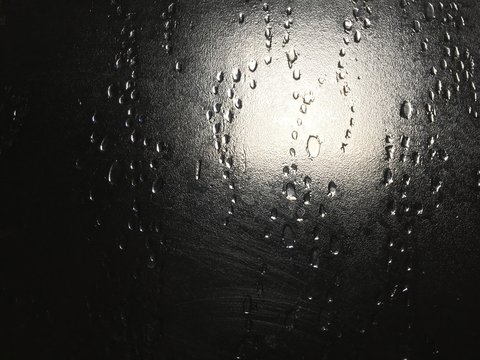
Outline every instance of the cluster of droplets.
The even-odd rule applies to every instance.
[[[288,250],[289,254],[293,257],[298,244],[302,249],[305,245],[308,251],[305,255],[310,272],[307,288],[306,300],[311,301],[315,298],[314,294],[316,286],[321,276],[319,268],[324,268],[324,261],[339,254],[339,239],[329,235],[324,219],[327,215],[326,207],[323,202],[314,207],[312,180],[308,175],[301,176],[298,168],[294,160],[299,155],[295,145],[289,148],[290,165],[284,163],[282,171],[284,183],[282,192],[290,215],[282,214],[275,206],[270,210],[269,218],[272,223],[281,222],[281,238],[282,246]],[[323,140],[318,134],[307,134],[303,136],[299,132],[303,125],[303,118],[315,100],[314,91],[308,91],[301,94],[297,91],[293,91],[293,99],[300,102],[299,111],[300,113],[296,121],[296,127],[291,132],[291,140],[295,144],[301,139],[307,139],[301,147],[302,153],[312,160],[320,156]],[[319,299],[322,310],[319,315],[322,331],[328,331],[332,324],[331,307],[333,303],[333,296],[328,288],[324,298]],[[293,79],[297,81],[301,80],[301,72],[297,65],[300,54],[293,46],[285,50],[288,68],[292,71]],[[301,308],[297,303],[286,313],[285,326],[291,330],[294,326],[294,321],[299,315]],[[330,181],[326,187],[323,200],[331,202],[338,194],[338,187],[334,181]],[[293,22],[290,17],[293,11],[290,6],[286,11],[287,19],[284,25],[287,32]],[[312,231],[306,230],[312,219],[317,223]],[[331,288],[339,286],[340,281],[337,275],[332,283]],[[288,44],[290,39],[286,33],[282,46],[284,47]],[[264,237],[270,239],[271,233],[267,230]],[[301,234],[312,234],[305,238]],[[319,80],[321,86],[324,80]],[[311,220],[309,213],[313,213]],[[319,198],[323,197],[319,193]]]
[[[372,10],[369,4],[365,1],[361,6],[355,1],[353,9],[353,18],[348,18],[343,21],[343,29],[346,35],[343,39],[343,45],[339,52],[339,58],[337,67],[336,78],[337,82],[341,85],[341,94],[347,97],[352,92],[348,82],[349,71],[348,73],[347,49],[351,42],[358,43],[362,40],[362,31],[369,31],[372,25],[371,21],[368,17],[372,15]],[[342,140],[340,148],[342,152],[346,152],[347,147],[352,136],[352,129],[354,125],[354,119],[353,114],[355,111],[355,107],[351,103],[350,108],[352,115],[349,120],[348,128],[345,131],[344,139]],[[358,80],[361,80],[360,76],[358,76]]]
[[[235,205],[237,201],[235,193],[235,184],[233,180],[232,173],[234,169],[233,158],[233,152],[231,148],[231,144],[230,127],[239,111],[243,106],[243,102],[238,93],[240,84],[246,79],[246,75],[236,66],[227,77],[222,71],[217,72],[215,79],[215,83],[212,88],[212,93],[215,99],[212,108],[206,110],[206,118],[212,126],[213,132],[214,147],[218,156],[219,162],[223,167],[223,177],[228,183],[229,190],[232,192],[231,199],[231,203],[227,211],[228,215],[223,222],[224,226],[228,224],[228,217],[234,214]],[[248,65],[249,70],[253,73],[256,69],[258,64],[255,60],[251,60]],[[251,79],[250,84],[250,88],[254,89],[256,85],[255,79]],[[225,96],[221,97],[220,88],[226,92]],[[227,85],[225,90],[223,84]]]
[[[172,159],[173,148],[167,142],[161,141],[153,142],[150,137],[142,135],[147,118],[138,111],[141,101],[137,87],[137,67],[136,14],[131,12],[124,13],[119,0],[114,0],[112,4],[116,13],[115,17],[120,30],[115,42],[119,49],[114,59],[114,82],[107,86],[105,106],[94,110],[90,116],[90,123],[93,129],[89,139],[95,150],[95,155],[102,159],[96,162],[96,167],[91,170],[92,178],[85,181],[88,185],[87,203],[94,203],[96,208],[112,207],[112,203],[117,205],[115,209],[118,215],[118,222],[124,224],[128,232],[118,236],[118,248],[122,251],[126,250],[128,234],[132,233],[143,234],[147,237],[159,236],[161,229],[157,219],[148,214],[159,214],[155,206],[159,201],[165,181],[161,175],[162,161]],[[148,269],[156,268],[158,260],[156,252],[150,242],[146,240],[144,258]],[[98,231],[104,227],[104,222],[101,214],[94,214],[93,225]],[[119,147],[130,147],[126,157],[119,157]],[[83,170],[82,160],[77,160],[75,167],[79,170]],[[110,114],[114,122],[108,122],[105,114]],[[200,169],[197,165],[196,176],[200,175]],[[127,199],[127,207],[122,199],[120,203],[119,198]],[[129,194],[119,197],[118,194]],[[119,123],[124,126],[118,127]]]
[[[412,252],[408,237],[412,232],[412,216],[421,216],[424,210],[421,202],[409,203],[409,188],[412,180],[407,167],[423,164],[423,160],[419,151],[410,151],[415,145],[410,134],[406,133],[396,137],[389,135],[385,137],[386,166],[383,176],[383,185],[389,190],[397,184],[400,192],[392,192],[387,207],[390,214],[406,218],[405,226],[407,239],[389,240],[387,271],[392,274],[397,253],[405,259],[400,281],[393,281],[387,294],[392,301],[400,294],[407,294],[407,305],[410,301],[410,290],[409,281],[412,271]],[[254,74],[259,65],[256,59],[251,59],[247,65],[248,71],[243,72],[237,67],[229,73],[218,72],[212,90],[215,100],[206,110],[206,119],[213,128],[213,141],[225,179],[231,192],[231,202],[227,215],[233,215],[236,202],[235,185],[231,175],[234,169],[230,134],[230,125],[243,105],[237,93],[239,83],[249,74]],[[439,99],[449,100],[453,93],[459,93],[462,78],[466,81],[476,101],[476,87],[473,81],[474,61],[468,49],[462,54],[458,47],[449,45],[453,38],[447,30],[445,34],[445,57],[439,64],[441,71],[434,65],[430,70],[435,79],[434,89],[429,92],[429,101],[425,105],[429,123],[434,124]],[[298,241],[304,240],[299,236],[309,207],[314,203],[312,197],[312,180],[308,175],[298,181],[299,170],[293,160],[297,155],[296,147],[290,147],[291,165],[284,164],[282,172],[285,179],[283,194],[288,207],[293,213],[293,217],[281,225],[281,237],[284,248],[294,249]],[[136,86],[136,55],[135,30],[133,23],[134,14],[127,14],[121,33],[123,39],[121,52],[115,57],[115,67],[120,71],[126,68],[130,70],[124,85],[112,84],[107,89],[108,98],[121,109],[128,104],[126,127],[131,128],[135,119],[141,125],[146,117],[136,115],[135,105],[139,98]],[[314,275],[322,266],[322,262],[325,257],[339,254],[339,239],[328,235],[322,220],[327,214],[325,205],[320,203],[314,217],[319,220],[308,243],[308,263]],[[371,27],[371,9],[365,1],[362,8],[355,7],[353,11],[354,20],[346,19],[343,24],[346,35],[338,63],[337,80],[342,82],[342,92],[346,97],[351,92],[346,80],[348,74],[344,59],[347,53],[346,49],[352,40],[358,44],[362,39],[362,32]],[[132,219],[128,223],[128,228],[133,231],[146,232],[159,232],[159,226],[154,222],[146,224],[138,219],[142,208],[139,198],[135,197],[131,203]],[[171,37],[176,26],[174,18],[174,6],[172,3],[162,15],[165,29],[165,51],[171,52]],[[132,160],[127,167],[130,174],[131,186],[135,188],[148,181],[150,177],[142,168],[142,163]],[[312,160],[320,156],[322,145],[320,135],[307,133],[308,139],[301,147]],[[438,147],[437,134],[428,137],[425,157],[431,160],[439,158],[445,162],[449,157],[446,151]],[[293,98],[301,101],[299,117],[296,122],[300,128],[303,121],[301,117],[315,100],[313,92],[307,92],[302,95],[294,91]],[[117,187],[122,176],[122,162],[115,158],[108,169],[107,182]],[[293,47],[285,51],[288,67],[293,73],[293,80],[301,80],[301,71],[295,67],[299,54]],[[255,305],[251,295],[246,295],[242,303],[242,311],[247,323],[247,333],[251,330],[252,315]],[[419,114],[410,100],[405,100],[400,106],[400,117],[409,122]],[[262,6],[264,12],[266,46],[269,51],[272,45],[272,30],[268,3]],[[140,144],[142,148],[151,146],[147,138],[142,138],[134,128],[129,137],[131,144]],[[286,8],[285,34],[283,46],[289,45],[292,8]],[[331,180],[325,190],[325,201],[332,201],[338,194],[338,186]],[[160,192],[163,186],[163,178],[153,176],[150,195],[154,196]],[[156,143],[155,148],[156,156],[168,156],[172,149],[167,143]],[[427,22],[437,19],[435,7],[429,2],[425,9],[425,18]],[[430,183],[432,194],[438,194],[444,182],[433,175]],[[107,153],[112,149],[111,137],[105,136],[99,145],[100,152]],[[355,110],[351,104],[352,116],[341,149],[345,151],[354,123],[353,114]],[[464,24],[463,18],[447,14],[443,19],[444,24]],[[299,307],[295,306],[288,313],[286,323],[293,327],[293,319],[298,315]],[[201,176],[202,159],[195,162],[194,177],[198,181]],[[397,147],[400,153],[399,160],[405,167],[398,171],[393,163]],[[328,311],[321,316],[324,321],[322,329],[326,331],[331,323]],[[276,222],[282,215],[273,207],[269,215],[271,221]],[[413,23],[413,29],[416,34],[422,32],[422,23],[416,19]],[[148,267],[155,267],[155,253],[149,250]],[[443,71],[444,75],[452,75],[454,84],[450,85],[439,75]],[[158,162],[154,159],[147,164],[153,173],[158,167]],[[295,143],[299,138],[299,130],[291,131],[291,138]],[[253,77],[249,82],[251,90],[256,88],[256,81]],[[92,117],[92,123],[96,126],[99,117],[96,112]],[[333,303],[333,297],[330,293],[326,298],[326,305]],[[90,201],[97,201],[93,189],[89,194]],[[245,16],[242,12],[239,16],[239,24],[245,23]],[[428,51],[428,39],[424,40],[422,50]],[[264,292],[261,280],[257,284],[257,291]],[[92,143],[98,144],[97,137],[94,132],[91,137]],[[449,6],[452,11],[457,11],[458,7],[452,2]],[[271,62],[271,56],[267,55],[264,60],[267,65]],[[174,69],[181,72],[181,64],[177,62]],[[469,106],[469,112],[477,118],[477,113]],[[338,286],[340,280],[336,277],[333,286]],[[380,308],[385,301],[379,299],[377,304]],[[405,0],[401,4],[404,9],[409,3]],[[440,12],[446,8],[443,4],[439,6]],[[225,91],[226,97],[221,99],[221,92]],[[480,185],[480,170],[477,175]],[[119,16],[123,12],[119,6]],[[228,224],[228,216],[223,223]],[[243,344],[239,353],[243,353]]]
[[[175,4],[171,3],[168,7],[166,11],[162,12],[161,16],[163,28],[163,38],[164,42],[162,46],[168,54],[172,53],[172,39],[174,32],[177,27],[177,22],[175,18]],[[177,63],[177,67],[181,67],[179,63]],[[181,69],[177,69],[178,71]]]
[[[385,137],[385,159],[388,164],[384,171],[382,181],[385,188],[395,188],[390,193],[387,203],[387,212],[398,219],[403,225],[405,232],[389,240],[388,247],[387,271],[389,275],[389,285],[385,296],[381,295],[377,303],[377,313],[387,299],[391,302],[403,294],[408,318],[407,332],[411,331],[413,325],[411,319],[411,282],[413,275],[413,260],[415,248],[415,241],[411,239],[415,220],[424,214],[424,204],[420,201],[410,200],[409,190],[411,182],[417,180],[410,177],[414,167],[420,165],[434,169],[431,174],[428,190],[434,198],[434,208],[438,208],[443,198],[441,191],[444,181],[436,174],[441,173],[439,165],[428,165],[438,158],[442,162],[449,160],[449,153],[438,145],[439,136],[436,126],[436,119],[443,106],[449,102],[454,95],[459,94],[462,90],[475,89],[473,79],[474,61],[467,48],[463,54],[453,42],[452,30],[456,30],[465,26],[465,19],[457,13],[459,8],[457,2],[451,1],[446,5],[440,2],[434,5],[430,2],[424,3],[423,16],[412,21],[413,36],[420,38],[423,28],[429,28],[433,22],[441,22],[445,30],[443,38],[443,58],[428,70],[435,80],[432,87],[428,92],[428,97],[425,103],[425,110],[428,136],[426,138],[426,144],[416,144],[407,132],[395,137],[389,134]],[[410,100],[405,100],[400,105],[399,115],[405,128],[411,129],[411,119],[420,119],[421,113]],[[431,41],[424,37],[421,41],[421,49],[423,53],[428,54]],[[414,1],[403,0],[399,5],[406,16],[409,12],[409,7]],[[396,148],[400,149],[399,161],[394,165]],[[469,85],[461,87],[462,81]],[[470,106],[469,113],[473,112]],[[416,148],[415,152],[410,150]],[[474,92],[474,102],[476,97]]]

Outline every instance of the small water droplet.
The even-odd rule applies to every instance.
[[[257,66],[257,61],[254,59],[250,60],[250,61],[248,65],[249,70],[252,72],[254,72],[256,70]]]
[[[354,41],[358,43],[359,42],[361,41],[362,36],[360,30],[355,30],[354,37]]]
[[[413,111],[413,107],[410,101],[407,100],[402,103],[400,114],[403,118],[408,119],[409,119],[412,117]]]
[[[199,180],[201,172],[201,167],[202,163],[201,160],[197,160],[195,167],[195,180]]]
[[[346,19],[343,24],[344,30],[348,32],[352,30],[353,24],[351,20],[347,19]]]
[[[384,173],[384,183],[386,187],[392,183],[393,183],[393,173],[391,169],[389,168],[387,168]]]
[[[295,69],[293,72],[293,77],[295,80],[299,80],[301,76],[301,73],[299,69]]]

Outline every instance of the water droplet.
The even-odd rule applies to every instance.
[[[276,208],[273,208],[271,211],[270,217],[272,220],[276,220],[278,216],[278,212]]]
[[[301,76],[300,70],[299,69],[295,69],[293,72],[293,77],[295,80],[299,80]]]
[[[201,167],[202,163],[201,160],[197,160],[195,167],[195,180],[199,180],[201,172]]]
[[[113,84],[112,84],[108,86],[107,92],[108,98],[112,98],[114,96],[115,92],[115,88]]]
[[[108,176],[108,182],[113,185],[116,184],[120,176],[120,167],[117,159],[112,164],[109,169]]]
[[[392,183],[393,183],[393,173],[391,169],[389,168],[387,168],[384,173],[384,183],[386,187]]]
[[[351,20],[348,19],[344,21],[343,26],[346,32],[347,31],[351,31],[353,26],[353,24]]]
[[[292,182],[288,182],[290,183],[287,183],[285,192],[286,194],[286,198],[291,201],[293,201],[297,200],[297,198],[295,186]]]
[[[311,192],[309,191],[304,194],[303,201],[304,205],[310,205],[311,203]]]
[[[182,66],[180,62],[178,60],[175,65],[175,69],[178,73],[179,72],[182,70]]]
[[[308,157],[312,159],[317,157],[319,155],[321,147],[321,143],[318,137],[319,136],[316,136],[310,135],[307,141],[307,145],[306,149],[307,151]]]
[[[282,240],[286,248],[290,249],[293,248],[296,241],[295,239],[295,235],[291,226],[287,224],[285,225],[284,225],[282,233]]]
[[[362,36],[360,30],[355,30],[354,37],[354,41],[358,43],[359,42],[361,41]]]
[[[307,189],[310,189],[312,184],[312,181],[310,177],[308,176],[307,175],[304,179],[304,184]]]
[[[421,25],[419,21],[417,20],[416,19],[413,23],[413,29],[415,32],[419,32],[421,29]]]
[[[239,68],[236,68],[232,70],[232,78],[234,82],[239,82],[241,78],[241,72]]]
[[[320,217],[324,218],[327,214],[325,206],[322,203],[319,207],[319,213]]]
[[[413,111],[413,107],[410,101],[404,101],[401,107],[400,115],[404,118],[406,119],[410,119],[412,117]]]
[[[251,60],[250,61],[248,65],[249,70],[252,72],[254,72],[256,70],[257,66],[257,61],[253,59]]]
[[[320,264],[320,250],[316,247],[315,247],[311,250],[310,257],[310,262],[309,260],[310,266],[312,266],[314,268],[318,268]]]
[[[163,184],[163,179],[159,177],[158,177],[153,181],[151,190],[152,194],[157,194],[163,188],[164,182]]]
[[[101,143],[99,149],[100,147],[100,151],[105,152],[109,147],[110,142],[109,139],[108,135],[106,136],[105,136]]]
[[[407,136],[403,135],[401,138],[401,146],[404,148],[408,149],[410,145],[410,138]]]
[[[427,21],[431,21],[431,20],[435,19],[435,10],[433,5],[430,2],[426,4],[425,11],[425,16]]]
[[[330,181],[328,185],[328,196],[332,197],[336,195],[337,191],[337,185],[332,181]]]
[[[298,56],[298,55],[295,49],[294,50],[293,48],[286,52],[286,53],[288,64],[290,68],[292,67],[293,63],[297,60]]]

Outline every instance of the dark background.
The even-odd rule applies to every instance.
[[[480,7],[475,0],[432,2],[436,19],[426,18],[427,1],[269,1],[267,9],[262,1],[175,1],[172,9],[165,1],[64,1],[4,0],[0,2],[0,210],[2,333],[0,359],[291,359],[476,359],[480,337],[478,326],[480,153],[475,81],[479,44]],[[319,132],[323,140],[319,158],[308,159],[305,150],[307,136]],[[209,120],[204,115],[216,102],[234,110],[233,122],[223,121],[220,113]],[[212,126],[217,120],[230,141],[215,151]],[[292,68],[301,70],[301,80],[294,81],[284,53],[294,47],[299,55]],[[305,175],[312,179],[312,204],[302,205]],[[305,115],[298,111],[303,94],[312,91],[315,98]],[[288,201],[282,192],[289,181],[296,184],[298,200]],[[403,101],[411,100],[415,112],[410,120],[399,116]],[[386,160],[387,134],[394,140],[395,152],[392,160]],[[237,110],[226,92],[231,87],[244,103]],[[272,49],[265,47],[265,27],[272,26]],[[383,183],[386,168],[393,169],[394,181],[388,187]],[[243,79],[235,84],[230,73],[238,65]],[[232,168],[218,162],[221,154],[233,159]],[[336,196],[327,196],[330,180],[338,186]],[[351,18],[355,29],[345,32],[342,22]],[[402,135],[412,139],[409,149],[400,146]],[[436,110],[435,122],[429,121],[428,103]],[[284,26],[289,5],[292,9],[290,29]],[[259,67],[252,73],[247,66],[252,57]],[[225,79],[220,85],[214,77],[223,70]],[[355,43],[354,30],[360,28],[362,40]],[[411,177],[410,185],[401,185],[404,173]],[[293,249],[285,248],[290,236],[296,240]],[[422,158],[418,165],[411,161],[417,151]],[[200,161],[200,178],[195,180],[195,166]],[[419,33],[413,30],[414,19],[422,25]],[[211,94],[213,85],[219,84],[219,95]],[[270,54],[274,60],[268,66],[263,59]],[[293,129],[298,129],[299,140],[292,140]],[[250,89],[251,77],[257,80],[257,88]],[[277,210],[277,220],[270,219],[272,208]],[[300,91],[300,100],[292,98],[293,91]],[[351,129],[351,140],[344,137],[346,129]],[[370,18],[371,27],[364,26],[364,17]],[[326,208],[327,215],[321,218],[319,208]],[[136,93],[125,87],[129,79]],[[287,31],[291,40],[281,44]],[[348,78],[338,78],[343,68]],[[352,90],[346,97],[344,84]],[[438,80],[444,85],[437,94]]]

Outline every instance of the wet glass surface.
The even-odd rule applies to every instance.
[[[474,359],[480,337],[478,325],[480,157],[476,62],[480,55],[480,4],[475,0],[451,1],[400,0],[258,1],[200,1],[92,0],[76,2],[0,1],[0,161],[2,297],[6,299],[6,345],[0,349],[0,358],[91,359]]]

